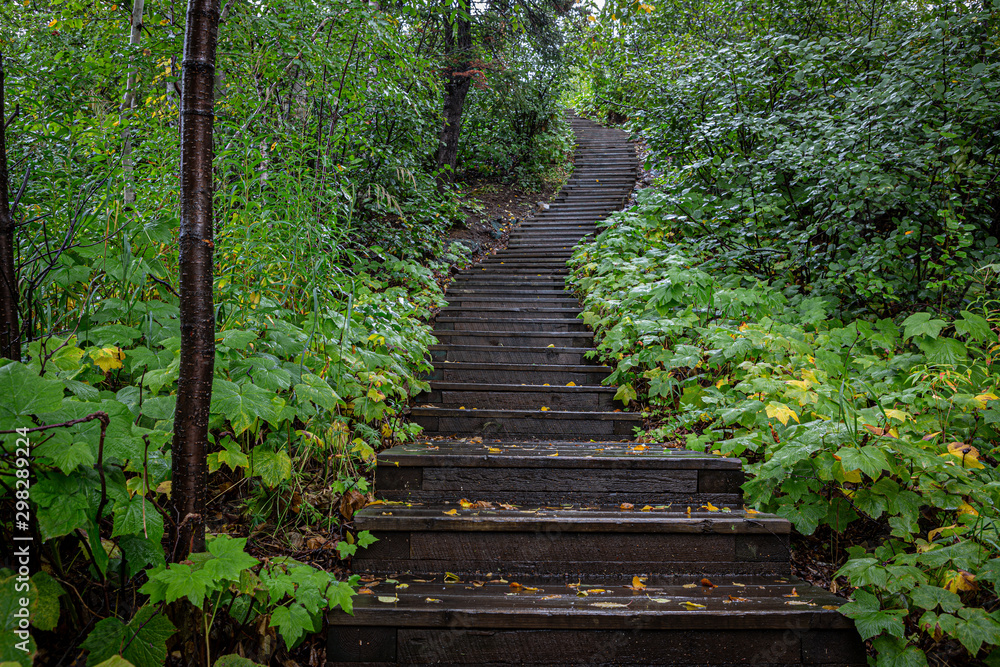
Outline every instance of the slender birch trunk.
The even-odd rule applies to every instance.
[[[134,52],[141,40],[141,34],[143,23],[144,0],[134,0],[133,10],[130,21],[131,28],[129,44],[132,48],[133,53],[130,58],[128,75],[126,81],[126,90],[120,113],[120,123],[125,125],[125,121],[135,107],[137,70]],[[132,153],[131,130],[127,125],[123,129],[123,145],[122,160],[124,176],[124,201],[126,206],[131,206],[135,200]]]

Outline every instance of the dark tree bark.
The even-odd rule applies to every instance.
[[[469,0],[459,0],[459,9],[454,20],[446,20],[445,28],[446,62],[446,78],[444,110],[444,123],[440,136],[436,164],[439,171],[439,185],[452,178],[456,166],[463,113],[466,99],[471,83],[472,33]],[[447,172],[440,172],[445,167],[449,168]]]
[[[189,0],[182,71],[182,96],[180,117],[181,153],[181,222],[179,244],[181,353],[172,455],[172,496],[175,524],[173,558],[175,562],[205,548],[204,521],[207,478],[207,435],[214,365],[215,331],[213,291],[213,125],[215,66],[220,0]]]
[[[5,137],[7,119],[5,107],[5,76],[2,53],[0,53],[0,357],[21,361],[21,341],[19,321],[19,298],[14,256],[15,234],[15,226],[9,200],[9,181]]]

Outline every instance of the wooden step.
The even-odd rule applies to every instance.
[[[581,321],[565,318],[513,318],[454,316],[438,316],[435,320],[435,331],[526,331],[579,332],[587,331],[586,327]]]
[[[499,571],[481,581],[469,578],[445,581],[441,572],[432,577],[397,576],[394,583],[373,577],[365,583],[371,594],[355,596],[352,616],[338,609],[327,617],[332,626],[327,652],[328,665],[508,664],[531,665],[655,665],[675,667],[710,665],[817,665],[855,667],[867,665],[864,647],[849,620],[834,609],[845,601],[797,579],[772,577],[745,578],[735,582],[719,579],[717,588],[684,588],[682,583],[651,580],[644,591],[634,592],[623,586],[632,584],[627,575],[613,582],[513,579]],[[801,601],[807,604],[790,606],[788,601]]]
[[[557,308],[543,308],[526,305],[521,307],[511,308],[485,307],[473,308],[460,308],[450,306],[440,309],[438,319],[442,316],[451,317],[465,317],[481,319],[497,318],[498,320],[509,319],[532,319],[536,318],[551,319],[564,319],[575,320],[581,311],[579,307]]]
[[[618,508],[562,508],[516,506],[512,509],[463,509],[458,502],[417,506],[373,504],[353,515],[356,530],[368,530],[380,540],[354,557],[354,565],[370,573],[411,573],[417,575],[433,575],[448,572],[472,576],[501,572],[509,576],[553,575],[622,578],[622,572],[650,576],[680,576],[789,575],[788,550],[789,522],[774,515],[754,514],[751,521],[743,510],[731,509],[729,513],[651,505],[648,511],[622,510]]]
[[[425,436],[438,435],[449,437],[484,437],[544,439],[555,437],[582,440],[632,436],[634,429],[642,425],[642,418],[638,413],[615,412],[600,412],[541,410],[541,406],[534,410],[470,409],[466,410],[447,408],[417,406],[410,409],[410,420],[423,427]]]
[[[430,403],[437,407],[448,408],[502,410],[540,410],[542,405],[548,410],[566,410],[586,412],[611,411],[627,407],[612,400],[617,388],[598,385],[577,385],[571,386],[546,384],[532,385],[521,383],[475,383],[444,381],[431,381],[430,390],[415,397],[414,402],[418,404]]]
[[[587,363],[585,353],[592,352],[593,348],[551,347],[506,346],[501,348],[491,345],[438,345],[428,346],[432,359],[437,362],[457,362],[519,364],[554,364],[583,365]]]
[[[434,334],[441,344],[465,345],[528,346],[546,347],[549,345],[569,347],[581,347],[591,345],[594,334],[588,331],[582,332],[560,332],[550,331],[540,332],[486,331],[435,331]]]
[[[513,364],[458,362],[446,363],[434,363],[434,370],[427,374],[426,379],[453,382],[494,383],[515,383],[565,385],[570,382],[580,385],[599,385],[611,372],[611,368],[597,365]]]
[[[635,512],[648,505],[673,504],[694,509],[711,504],[721,510],[742,508],[743,499],[741,489],[744,478],[740,461],[671,448],[661,444],[639,444],[631,442],[499,441],[482,438],[475,441],[426,441],[394,447],[379,454],[375,485],[377,497],[392,501],[425,502],[456,501],[461,498],[494,503],[594,503],[607,506],[632,505]]]

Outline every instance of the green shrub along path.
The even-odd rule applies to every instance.
[[[503,252],[457,276],[446,293],[450,305],[436,317],[433,373],[429,391],[417,397],[410,414],[430,438],[380,452],[375,489],[380,500],[354,515],[355,526],[379,539],[352,562],[365,587],[355,599],[352,614],[333,612],[328,664],[450,664],[865,665],[865,651],[851,621],[837,611],[843,600],[789,575],[789,520],[744,508],[740,460],[630,440],[643,415],[623,410],[631,401],[604,383],[611,369],[588,363],[593,335],[576,317],[581,310],[566,286],[566,261],[578,241],[593,234],[596,222],[619,205],[633,186],[636,160],[624,133],[573,117],[578,145],[573,176],[548,211],[520,229]]]

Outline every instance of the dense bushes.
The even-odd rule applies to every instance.
[[[1000,368],[997,364],[996,302],[970,302],[955,320],[920,311],[897,323],[890,319],[842,321],[829,317],[827,303],[722,267],[700,246],[684,239],[677,222],[664,218],[656,206],[643,205],[611,219],[609,229],[574,254],[575,282],[585,301],[585,319],[598,330],[600,357],[612,364],[620,398],[648,403],[654,426],[644,437],[745,458],[751,479],[744,487],[749,505],[787,517],[801,533],[811,534],[821,525],[849,537],[860,527],[872,540],[872,552],[854,546],[841,573],[862,588],[844,611],[856,619],[864,637],[873,637],[887,665],[906,649],[906,641],[925,647],[944,638],[957,638],[974,656],[983,644],[1000,644],[1000,620],[985,612],[997,601],[993,582],[1000,572],[1000,537],[996,526],[1000,484],[994,457],[1000,419]],[[995,268],[978,276],[987,283],[996,279]]]
[[[996,612],[1000,548],[997,462],[1000,413],[997,323],[1000,319],[998,157],[1000,153],[1000,63],[996,3],[954,8],[881,3],[871,13],[819,3],[756,3],[741,14],[730,2],[686,4],[671,12],[615,5],[597,21],[577,25],[579,57],[594,73],[578,72],[577,106],[622,118],[646,142],[652,187],[639,193],[637,207],[613,218],[595,242],[579,247],[572,264],[588,322],[598,330],[599,356],[614,366],[619,398],[638,402],[650,415],[644,436],[743,458],[751,477],[744,489],[752,507],[784,515],[802,532],[832,535],[825,556],[856,591],[844,610],[876,648],[879,665],[923,665],[927,660],[1000,661],[1000,615]]]

